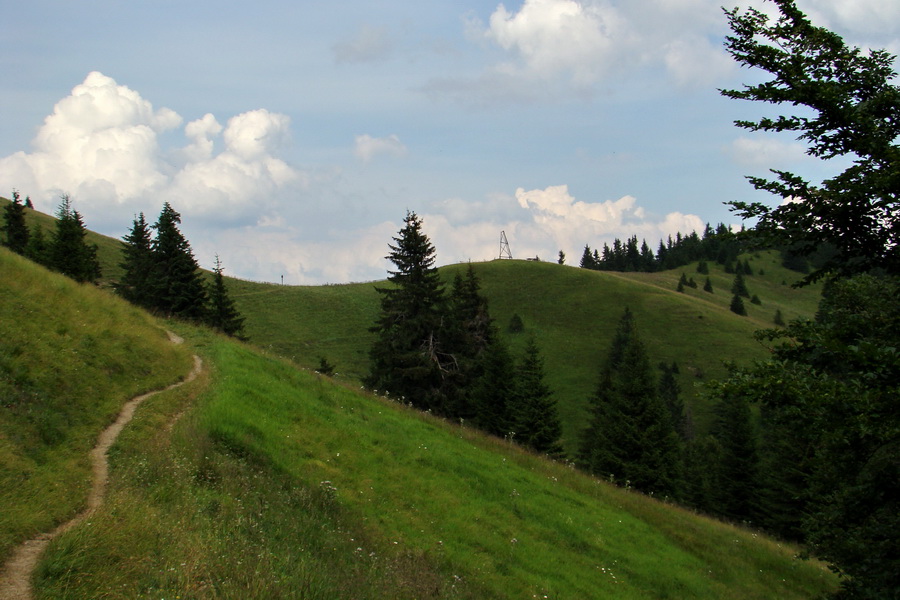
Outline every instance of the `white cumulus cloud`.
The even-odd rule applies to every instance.
[[[356,156],[364,162],[368,163],[378,155],[385,155],[399,157],[405,156],[408,151],[406,147],[400,140],[398,136],[394,134],[381,138],[373,137],[367,134],[355,136],[355,145],[354,152]]]
[[[24,190],[34,198],[51,198],[67,192],[78,202],[86,216],[94,215],[94,222],[126,218],[139,211],[153,212],[167,200],[182,213],[214,220],[256,220],[272,194],[293,184],[302,184],[305,176],[276,156],[289,134],[289,118],[260,108],[232,117],[224,128],[211,113],[184,126],[186,145],[169,151],[160,147],[160,133],[179,127],[183,118],[168,108],[156,109],[137,92],[100,73],[92,72],[54,107],[32,141],[33,150],[0,158],[0,186]],[[223,147],[216,153],[219,136]]]

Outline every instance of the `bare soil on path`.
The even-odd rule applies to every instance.
[[[177,387],[194,380],[202,369],[202,360],[195,354],[193,368],[185,378],[164,388],[146,393],[133,398],[124,404],[116,420],[101,433],[94,448],[90,452],[92,467],[92,482],[85,509],[73,518],[55,528],[21,544],[0,571],[0,600],[32,600],[31,579],[40,557],[51,540],[82,522],[101,506],[105,496],[108,480],[108,467],[107,452],[127,423],[132,419],[136,409],[142,402],[154,395]],[[171,332],[167,332],[172,342],[178,344],[182,343],[183,339]]]

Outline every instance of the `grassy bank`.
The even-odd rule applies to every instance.
[[[52,544],[39,576],[40,598],[85,597],[302,598],[454,598],[600,597],[619,598],[810,598],[834,586],[834,577],[820,565],[794,559],[795,549],[590,478],[499,441],[360,392],[228,340],[196,332],[182,332],[197,343],[209,367],[207,378],[149,400],[115,448],[109,503],[98,515]],[[191,407],[168,434],[165,427],[187,402]]]
[[[190,355],[169,342],[164,330],[148,315],[94,287],[79,285],[0,248],[0,508],[0,559],[5,558],[14,545],[71,517],[83,507],[90,480],[88,454],[101,430],[113,420],[124,402],[137,394],[174,382],[190,370]]]

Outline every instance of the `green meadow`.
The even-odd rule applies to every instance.
[[[0,507],[0,556],[7,557],[15,545],[70,518],[84,507],[89,481],[88,451],[128,397],[181,380],[190,370],[192,352],[204,358],[204,371],[194,382],[148,398],[110,451],[111,471],[106,500],[96,514],[51,542],[34,576],[36,598],[812,598],[837,589],[836,577],[819,562],[798,559],[799,548],[584,475],[564,462],[553,462],[459,424],[438,419],[361,390],[358,380],[365,372],[371,325],[379,308],[375,284],[293,287],[229,280],[230,291],[247,319],[250,343],[240,343],[182,323],[162,322],[116,298],[108,289],[78,285],[0,248]],[[714,294],[692,289],[675,292],[681,270],[652,274],[603,274],[549,263],[498,261],[474,265],[498,326],[516,350],[534,334],[546,359],[549,384],[556,390],[570,448],[601,360],[624,306],[632,308],[654,361],[679,361],[682,386],[700,420],[704,414],[703,382],[724,372],[723,359],[746,361],[766,354],[751,332],[769,324],[777,307],[786,319],[814,312],[818,290],[791,290],[796,275],[782,269],[773,255],[763,253],[750,262],[765,273],[747,278],[748,287],[764,301],[743,318],[728,312],[730,276],[711,266]],[[98,236],[104,268],[117,259],[117,241]],[[328,379],[311,371],[322,355],[337,366],[338,375]],[[512,335],[505,328],[514,313],[524,320],[525,332]],[[450,265],[440,270],[448,282],[467,265]],[[166,328],[187,340],[179,346],[167,340]],[[702,284],[692,265],[682,270]]]
[[[100,514],[52,543],[37,578],[43,598],[81,597],[306,598],[582,598],[809,598],[834,586],[834,578],[821,564],[796,559],[796,548],[593,479],[566,466],[527,453],[513,445],[440,420],[301,369],[283,359],[205,332],[182,328],[177,331],[193,342],[208,366],[207,375],[191,385],[149,399],[115,449],[110,497]],[[188,410],[168,433],[165,426],[192,395]]]

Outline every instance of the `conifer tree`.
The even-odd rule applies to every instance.
[[[211,326],[230,336],[240,339],[245,339],[243,334],[245,318],[240,315],[227,291],[224,280],[223,269],[218,255],[215,255],[215,263],[213,281],[208,290],[209,301],[208,322]]]
[[[25,250],[25,256],[35,262],[49,267],[49,245],[43,229],[40,225],[35,224],[30,233],[28,243]]]
[[[716,417],[712,433],[718,441],[722,450],[716,503],[718,512],[729,518],[744,521],[754,521],[758,514],[759,460],[757,439],[753,428],[751,410],[746,398],[736,394],[723,396],[716,409]]]
[[[8,205],[4,207],[4,218],[5,222],[4,231],[5,235],[4,244],[12,251],[19,254],[25,254],[29,238],[29,231],[25,219],[25,206],[21,203],[19,192],[13,189],[12,196],[12,201]]]
[[[710,293],[714,293],[710,278],[707,275],[704,285],[703,290]]]
[[[469,393],[473,410],[472,420],[477,427],[487,432],[500,437],[506,437],[516,429],[510,415],[510,409],[517,389],[514,376],[515,364],[505,344],[498,339],[492,345],[489,352],[485,353],[479,378],[471,386]]]
[[[369,354],[371,361],[370,372],[364,382],[368,388],[384,391],[396,398],[402,398],[420,408],[442,411],[445,403],[442,397],[442,385],[445,374],[452,368],[452,356],[445,351],[443,340],[443,318],[446,313],[444,289],[435,266],[435,249],[422,229],[422,222],[415,212],[408,211],[402,228],[389,246],[391,251],[387,257],[395,266],[396,270],[390,271],[388,279],[393,287],[375,288],[381,296],[381,312],[372,331],[377,335]]]
[[[97,246],[87,244],[85,227],[81,215],[72,208],[71,200],[68,195],[63,195],[57,214],[56,228],[48,248],[48,263],[51,268],[80,282],[95,282],[100,276],[100,267],[97,257]]]
[[[645,348],[638,336],[632,314],[627,308],[617,329],[606,360],[602,367],[597,391],[591,400],[591,414],[589,424],[582,437],[579,455],[580,463],[591,472],[602,477],[612,477],[617,481],[626,482],[643,491],[673,495],[678,495],[681,483],[681,466],[680,445],[665,406],[658,396],[656,383]]]
[[[709,275],[709,268],[707,262],[704,260],[699,260],[696,271],[700,274]]]
[[[492,346],[498,335],[494,322],[489,313],[487,301],[480,293],[480,283],[473,266],[469,264],[464,277],[457,273],[454,280],[449,299],[448,317],[444,322],[442,338],[445,352],[450,356],[452,367],[447,370],[444,375],[443,389],[446,405],[442,410],[446,415],[455,418],[471,419],[473,408],[468,397],[469,387],[480,375],[484,353]]]
[[[559,441],[562,431],[555,400],[551,391],[545,381],[544,364],[537,345],[533,337],[528,340],[522,360],[516,370],[515,388],[509,412],[512,429],[515,433],[515,441],[540,453],[556,457],[561,456],[563,452]]]
[[[164,314],[202,322],[206,316],[207,294],[200,271],[189,244],[177,226],[181,223],[181,216],[166,201],[156,223],[152,226],[157,233],[152,245],[153,265],[150,293],[152,307]]]
[[[123,275],[116,288],[124,298],[137,305],[147,308],[152,308],[152,278],[154,274],[154,259],[150,227],[146,221],[143,213],[134,219],[132,228],[124,238],[123,257],[120,266],[123,270]]]
[[[746,316],[747,312],[743,302],[740,295],[734,294],[731,301],[729,308],[734,313],[742,316]]]
[[[658,391],[660,399],[662,400],[669,412],[670,421],[676,431],[684,441],[691,437],[688,428],[688,421],[684,403],[680,396],[680,387],[675,376],[678,371],[678,366],[674,361],[670,367],[664,363],[660,365],[661,375],[659,381]]]
[[[742,272],[737,272],[733,281],[731,292],[736,295],[748,298],[752,297],[746,285]]]

